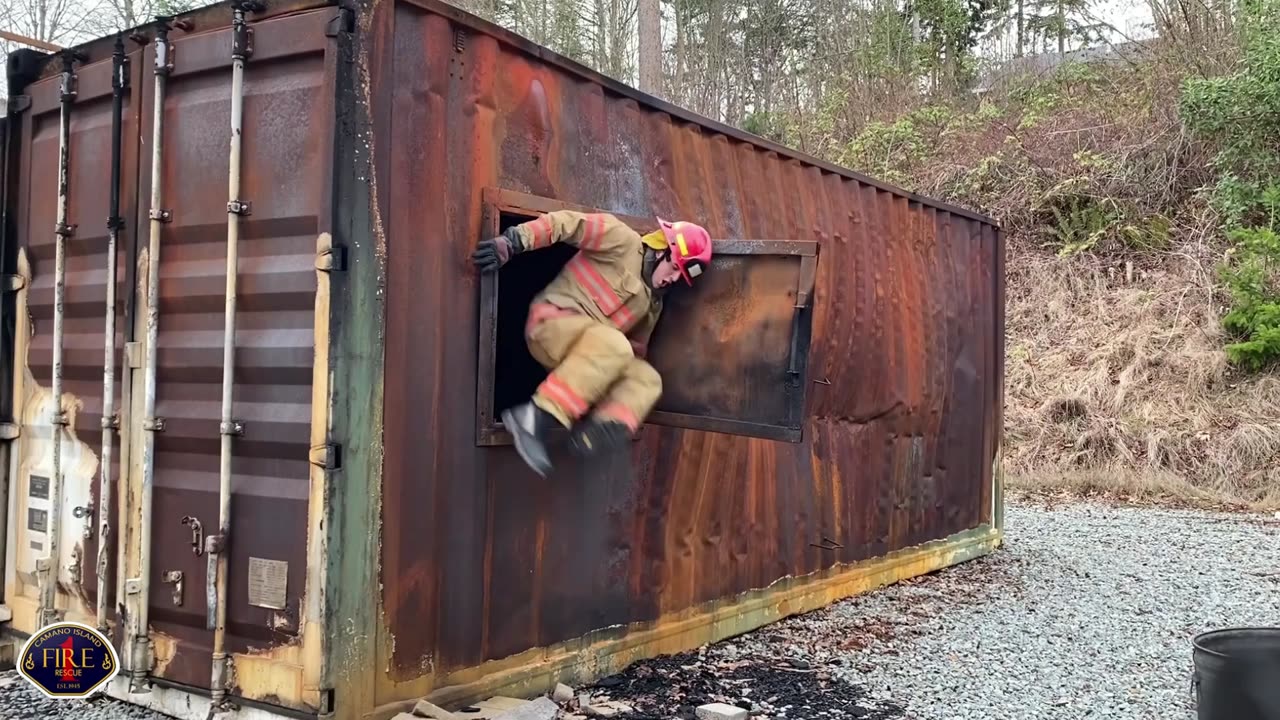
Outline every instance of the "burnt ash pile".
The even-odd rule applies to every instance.
[[[697,706],[718,702],[743,707],[754,719],[763,717],[792,720],[893,720],[904,717],[903,709],[898,705],[871,697],[865,689],[834,676],[828,667],[810,665],[807,661],[757,655],[719,656],[702,650],[637,662],[621,673],[605,678],[586,690],[594,697],[606,696],[629,706],[633,711],[618,716],[627,720],[693,720]]]

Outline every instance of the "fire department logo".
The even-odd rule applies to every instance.
[[[32,636],[25,645],[17,663],[21,674],[48,697],[56,699],[85,698],[110,681],[118,672],[118,657],[115,649],[106,637],[96,630],[78,623],[63,622],[48,626]]]

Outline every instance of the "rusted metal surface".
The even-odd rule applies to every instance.
[[[496,687],[531,689],[549,677],[686,646],[988,550],[998,539],[998,456],[1003,352],[1003,239],[988,220],[817,161],[637,93],[435,0],[376,0],[340,9],[310,0],[286,0],[254,15],[256,46],[245,84],[242,197],[253,203],[240,225],[233,405],[245,431],[234,443],[226,627],[233,696],[322,713],[336,695],[341,720],[451,684],[454,698]],[[503,212],[542,204],[606,210],[649,230],[655,214],[707,224],[723,252],[699,290],[672,297],[651,349],[667,391],[630,455],[585,465],[560,456],[557,476],[539,481],[508,445],[476,441],[493,419],[476,399],[503,380],[486,376],[482,285],[466,258]],[[209,687],[213,636],[206,628],[206,554],[192,552],[192,517],[217,534],[226,235],[227,132],[231,113],[229,3],[179,17],[164,117],[165,222],[160,263],[155,487],[148,597],[156,676],[164,683]],[[82,229],[67,245],[65,379],[77,440],[91,451],[100,432],[108,167],[108,143],[111,39],[86,44],[72,129],[70,220]],[[145,339],[145,304],[136,292],[144,272],[150,171],[154,24],[130,39],[118,282],[119,502],[135,510],[140,497],[142,375],[124,345]],[[4,204],[35,268],[27,292],[35,331],[17,366],[38,380],[51,374],[52,242],[37,230],[53,224],[57,161],[57,77],[47,63],[22,116],[13,163],[22,185]],[[284,609],[249,605],[249,559],[288,562]],[[119,602],[139,568],[137,523],[120,525]],[[97,577],[88,561],[71,591],[91,619]]]
[[[433,0],[400,2],[367,32],[376,179],[388,241],[384,455],[381,573],[386,627],[377,667],[390,667],[380,695],[386,701],[482,663],[571,640],[603,628],[658,620],[706,603],[724,603],[778,580],[854,563],[977,527],[988,520],[998,413],[999,282],[995,228],[983,218],[796,157],[644,98]],[[803,435],[798,443],[649,425],[630,456],[585,468],[559,456],[560,471],[544,482],[532,476],[511,448],[476,445],[477,385],[495,380],[477,376],[480,281],[466,260],[485,232],[483,189],[487,186],[643,219],[655,215],[701,221],[719,238],[818,242],[805,387]],[[752,364],[786,368],[799,268],[791,270],[788,306],[753,306],[752,292],[782,277],[778,257],[745,257],[697,320],[673,314],[663,319],[652,352],[666,364],[665,395],[694,415],[711,404],[709,396],[752,375]],[[747,408],[755,399],[743,385],[730,400]],[[676,372],[680,351],[700,347]]]
[[[66,284],[64,300],[62,374],[69,422],[64,450],[79,455],[81,446],[102,459],[103,363],[106,338],[103,316],[108,280],[108,225],[110,206],[111,147],[112,109],[112,63],[109,57],[103,62],[77,65],[76,95],[70,129],[69,185],[75,190],[68,197],[67,222],[78,230],[66,240]],[[15,318],[18,333],[33,332],[23,358],[16,358],[18,381],[30,373],[16,402],[19,406],[37,393],[48,392],[53,366],[53,323],[56,300],[54,236],[35,231],[55,223],[57,194],[59,81],[56,76],[25,89],[32,105],[20,115],[22,134],[14,148],[21,167],[9,208],[15,238],[31,262],[33,274],[27,293],[29,317]],[[103,503],[89,476],[77,462],[77,492],[67,497],[60,519],[77,541],[62,550],[64,572],[60,590],[73,596],[68,617],[96,625],[98,533],[94,532],[94,511],[75,519],[73,507],[96,508]],[[119,405],[124,342],[123,319],[129,296],[131,265],[120,246],[115,281],[117,326],[114,400]],[[137,134],[137,107],[130,95],[123,97],[122,133]],[[122,148],[122,173],[136,172],[136,146],[126,142]],[[10,604],[35,599],[20,572]],[[32,549],[24,514],[18,516],[19,555]],[[11,478],[11,489],[26,500],[31,492],[26,476]],[[137,195],[128,183],[121,191],[122,206],[128,208]],[[119,475],[119,443],[111,457],[112,474]]]
[[[256,23],[258,41],[251,75],[245,81],[241,193],[253,201],[253,214],[240,219],[234,403],[245,430],[236,440],[231,502],[238,534],[229,547],[229,585],[226,612],[226,648],[229,653],[251,654],[298,642],[307,576],[307,560],[316,239],[320,231],[318,215],[328,189],[323,178],[324,123],[298,123],[326,108],[323,96],[327,13]],[[153,579],[150,596],[152,627],[176,640],[174,655],[156,674],[187,685],[209,687],[213,635],[206,627],[208,602],[203,592],[191,593],[182,607],[174,607],[167,589],[158,582],[159,569],[182,570],[192,586],[204,588],[208,570],[205,556],[192,552],[189,529],[179,521],[185,516],[199,518],[209,536],[217,532],[219,513],[220,391],[223,378],[223,333],[227,227],[228,129],[231,125],[230,29],[200,34],[174,33],[174,68],[169,79],[163,180],[172,220],[163,227],[159,303],[161,309],[157,414],[166,421],[157,437]],[[286,604],[278,609],[249,605],[249,558],[287,561]],[[151,184],[149,173],[138,182],[145,191]]]
[[[275,4],[253,20],[256,32],[251,71],[245,75],[241,193],[253,202],[251,215],[240,217],[233,400],[245,433],[236,439],[230,505],[236,516],[236,540],[227,545],[226,648],[233,669],[229,695],[312,712],[320,706],[322,588],[316,586],[314,547],[323,547],[311,518],[324,516],[324,483],[313,484],[312,429],[328,425],[327,411],[312,413],[317,354],[327,345],[328,300],[318,298],[318,247],[329,253],[330,184],[335,61],[327,31],[335,9],[298,14],[305,4]],[[199,519],[209,536],[218,533],[220,420],[227,229],[228,139],[232,111],[230,7],[218,6],[173,21],[173,62],[163,106],[162,210],[158,264],[147,262],[155,47],[153,28],[128,43],[131,75],[125,100],[117,294],[116,397],[125,426],[113,460],[120,502],[139,507],[143,359],[146,342],[146,307],[139,308],[137,272],[158,271],[155,466],[147,602],[156,678],[197,687],[210,687],[213,634],[206,626],[206,547],[193,553],[189,517]],[[99,458],[102,410],[105,276],[110,177],[111,38],[83,46],[88,62],[78,67],[79,93],[72,116],[70,221],[79,229],[67,242],[65,386],[79,444]],[[57,79],[46,70],[30,88],[29,128],[19,143],[21,197],[6,204],[21,216],[18,234],[34,263],[30,300],[33,334],[27,366],[38,383],[50,377],[54,242],[31,229],[54,225],[57,193]],[[93,623],[96,544],[76,548],[83,566],[77,581],[63,586]],[[142,528],[135,519],[119,531],[123,562],[114,577],[138,577]],[[250,561],[288,564],[251,605]],[[124,345],[135,340],[141,347],[129,365]],[[179,572],[185,589],[179,606],[174,595]],[[133,377],[133,403],[121,388]],[[268,600],[282,584],[284,603]]]

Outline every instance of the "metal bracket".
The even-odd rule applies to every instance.
[[[181,570],[171,570],[164,573],[162,582],[175,584],[172,597],[174,606],[181,606],[183,603],[183,589],[184,575]]]
[[[206,536],[204,540],[204,549],[207,554],[212,555],[218,555],[223,553],[226,548],[225,536],[218,534]]]
[[[810,546],[828,550],[839,549],[843,549],[843,545],[824,536],[821,543],[810,543]]]
[[[203,554],[203,535],[202,526],[199,520],[192,516],[184,516],[180,522],[184,525],[188,525],[191,527],[192,537],[191,543],[194,554],[198,557]]]
[[[114,410],[111,416],[105,416],[101,418],[101,427],[104,429],[119,429],[120,425],[119,412]]]
[[[344,33],[348,34],[354,32],[354,13],[350,8],[344,7],[339,7],[337,13],[329,22],[326,28],[326,36],[331,38],[335,37],[340,33]]]
[[[241,216],[247,216],[251,214],[251,203],[247,201],[237,200],[228,201],[227,208],[227,212]]]
[[[807,309],[811,301],[816,281],[817,256],[806,256],[801,259],[800,272],[796,293],[796,301],[794,308],[787,373],[793,377],[797,376],[801,373],[798,365],[800,352],[799,339],[803,314]]]
[[[87,517],[91,517],[93,509],[91,504],[87,506],[77,506],[73,508],[73,517],[77,519],[83,519]]]
[[[65,102],[73,102],[78,94],[78,78],[74,71],[74,62],[85,59],[83,53],[68,48],[62,52],[63,69],[61,74],[60,89],[60,101]]]
[[[3,276],[3,290],[6,292],[15,292],[21,290],[26,287],[26,280],[23,276],[15,274],[7,274]]]
[[[55,228],[55,234],[67,238],[73,237],[77,226],[73,224],[60,223]]]
[[[165,419],[162,417],[156,417],[150,419],[144,420],[143,425],[144,430],[159,432],[163,432],[165,429]]]
[[[347,269],[346,256],[346,250],[345,246],[338,245],[325,250],[318,254],[315,263],[315,267],[319,270],[326,272],[342,272]]]
[[[68,415],[65,411],[59,410],[51,413],[51,425],[65,427],[69,425]]]
[[[18,439],[21,434],[21,425],[11,422],[0,423],[0,441],[10,441]]]
[[[163,223],[168,223],[172,221],[172,211],[161,209],[153,209],[149,211],[149,218],[152,220],[156,220]]]
[[[142,368],[143,362],[142,342],[138,341],[132,341],[125,344],[125,358],[129,368],[134,369]]]
[[[129,69],[131,60],[126,56],[121,56],[120,61],[116,69],[116,73],[113,74],[112,85],[113,89],[123,90],[130,87],[130,74]]]
[[[9,98],[8,105],[8,111],[12,116],[25,111],[32,107],[32,101],[30,95],[17,95]]]
[[[141,580],[138,578],[128,578],[125,582],[125,595],[136,595],[141,593]]]
[[[327,470],[336,470],[341,468],[341,445],[331,443],[323,445],[314,446],[310,449],[309,460],[312,465],[323,468]]]
[[[107,226],[108,230],[122,231],[125,227],[125,219],[120,216],[115,216],[108,219]]]
[[[254,29],[246,24],[233,25],[233,50],[232,55],[241,59],[247,59],[251,57],[253,53],[253,45]]]
[[[162,27],[163,37],[157,37],[156,47],[155,72],[156,75],[168,76],[174,70],[174,46],[167,36],[168,27]]]
[[[243,421],[232,421],[228,423],[220,423],[220,435],[243,436],[245,429],[245,425]]]

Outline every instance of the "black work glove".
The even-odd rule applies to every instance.
[[[521,251],[521,243],[515,227],[510,227],[502,235],[481,241],[472,255],[472,261],[482,273],[494,272]]]

